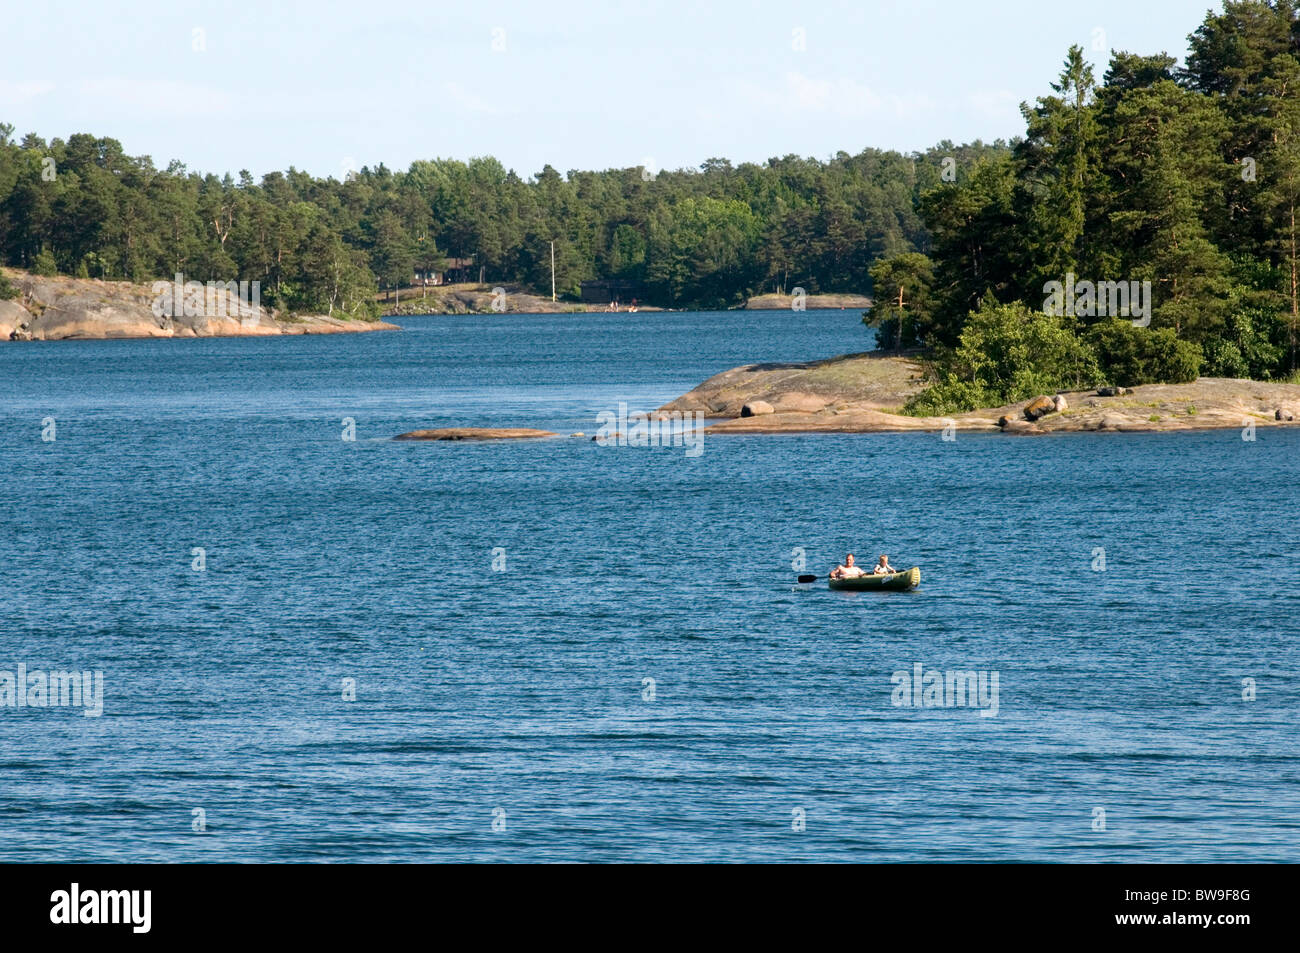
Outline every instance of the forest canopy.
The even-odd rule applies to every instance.
[[[760,291],[867,292],[870,266],[879,258],[927,246],[917,198],[940,180],[945,156],[967,165],[1008,152],[1008,144],[939,145],[922,156],[870,149],[821,161],[792,155],[758,164],[709,159],[698,169],[650,173],[640,168],[561,174],[549,166],[527,181],[492,158],[420,160],[404,172],[366,167],[341,179],[316,177],[293,169],[261,177],[200,174],[175,161],[159,170],[148,156],[129,156],[118,141],[82,133],[47,142],[32,134],[15,143],[12,127],[0,124],[0,262],[32,271],[145,282],[182,273],[195,280],[259,280],[265,302],[292,310],[350,310],[383,288],[407,286],[415,273],[439,270],[450,260],[473,263],[458,270],[471,280],[518,284],[542,293],[551,287],[550,242],[554,242],[558,293],[575,298],[586,279],[622,279],[639,283],[648,302],[673,307],[729,307]]]
[[[1202,375],[1270,379],[1295,377],[1300,309],[1300,233],[1300,21],[1295,0],[1228,0],[1222,13],[1211,12],[1194,32],[1183,68],[1173,56],[1115,52],[1100,81],[1079,47],[1069,49],[1051,94],[1022,106],[1027,132],[1006,152],[981,156],[960,180],[921,191],[918,208],[929,237],[928,250],[885,258],[872,266],[877,302],[866,320],[881,327],[881,346],[926,346],[939,386],[918,403],[930,409],[960,410],[992,398],[1007,402],[1091,380],[1169,381]],[[991,372],[992,363],[974,358],[992,350],[1016,354],[1017,365]],[[1131,292],[1143,299],[1141,312],[1113,307]],[[1052,307],[1053,291],[1077,289],[1064,308]],[[1055,347],[1024,347],[1016,341],[1050,339]],[[1060,335],[1069,334],[1085,348],[1077,354]]]

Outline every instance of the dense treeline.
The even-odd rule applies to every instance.
[[[80,134],[47,143],[32,134],[14,143],[12,127],[0,125],[0,261],[16,267],[100,278],[145,281],[180,273],[196,280],[260,280],[264,302],[293,310],[365,312],[378,288],[406,285],[415,271],[437,270],[448,260],[473,259],[465,277],[550,291],[552,240],[560,294],[575,297],[584,279],[610,278],[640,281],[647,301],[670,306],[728,306],[758,291],[863,292],[870,287],[869,266],[882,257],[927,247],[916,198],[940,180],[942,156],[966,165],[1009,151],[1005,144],[940,145],[923,156],[871,150],[822,161],[789,156],[759,165],[709,159],[699,170],[651,173],[639,168],[561,175],[549,166],[527,182],[494,159],[416,161],[405,173],[370,167],[338,180],[295,171],[234,178],[188,172],[178,161],[159,171],[148,157],[129,157],[116,140]]]
[[[929,255],[911,253],[877,263],[873,269],[877,304],[867,321],[881,326],[885,346],[927,345],[942,383],[916,403],[921,410],[957,409],[1015,400],[1041,391],[1104,380],[1124,384],[1213,376],[1277,378],[1295,374],[1300,323],[1300,245],[1296,222],[1300,193],[1300,22],[1296,0],[1231,0],[1190,35],[1190,51],[1182,69],[1171,56],[1115,53],[1100,84],[1078,46],[1071,49],[1052,94],[1024,107],[1027,131],[1010,152],[981,158],[956,184],[942,183],[920,195],[919,211],[932,239]],[[1116,301],[1103,298],[1102,283],[1150,283],[1149,312],[1115,316]],[[1045,314],[1051,281],[1095,293],[1068,301],[1065,313]]]

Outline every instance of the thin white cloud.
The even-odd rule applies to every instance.
[[[443,84],[443,91],[452,105],[463,112],[482,115],[494,115],[500,112],[497,108],[480,97],[466,90],[459,82],[450,81]]]
[[[88,114],[116,118],[229,118],[237,113],[235,97],[223,90],[166,79],[141,80],[116,77],[106,77],[82,81],[78,89],[79,104]]]
[[[977,116],[1000,122],[1019,122],[1021,118],[1019,105],[1023,97],[1004,89],[975,90],[966,95],[965,100],[968,109]]]
[[[56,84],[49,81],[32,80],[19,82],[13,82],[0,80],[0,106],[7,107],[14,107],[22,105],[50,92],[56,88]]]
[[[751,86],[742,87],[742,96],[761,109],[787,115],[814,115],[848,119],[878,118],[889,116],[902,117],[933,110],[936,106],[929,96],[922,94],[901,95],[880,91],[848,77],[821,78],[811,77],[799,71],[790,71],[785,74],[783,84],[776,89]]]

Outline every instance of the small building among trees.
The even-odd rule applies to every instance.
[[[472,256],[466,258],[445,258],[440,268],[419,268],[415,271],[412,284],[416,286],[427,285],[434,286],[455,283],[462,283],[470,280],[470,271],[474,263]]]
[[[614,302],[625,302],[640,298],[643,294],[643,283],[637,280],[625,279],[601,279],[580,282],[580,299],[583,303],[596,304],[608,304]]]

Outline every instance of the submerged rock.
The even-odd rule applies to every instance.
[[[439,428],[413,431],[399,435],[393,438],[399,440],[451,441],[471,440],[524,439],[558,436],[554,432],[525,428]]]

